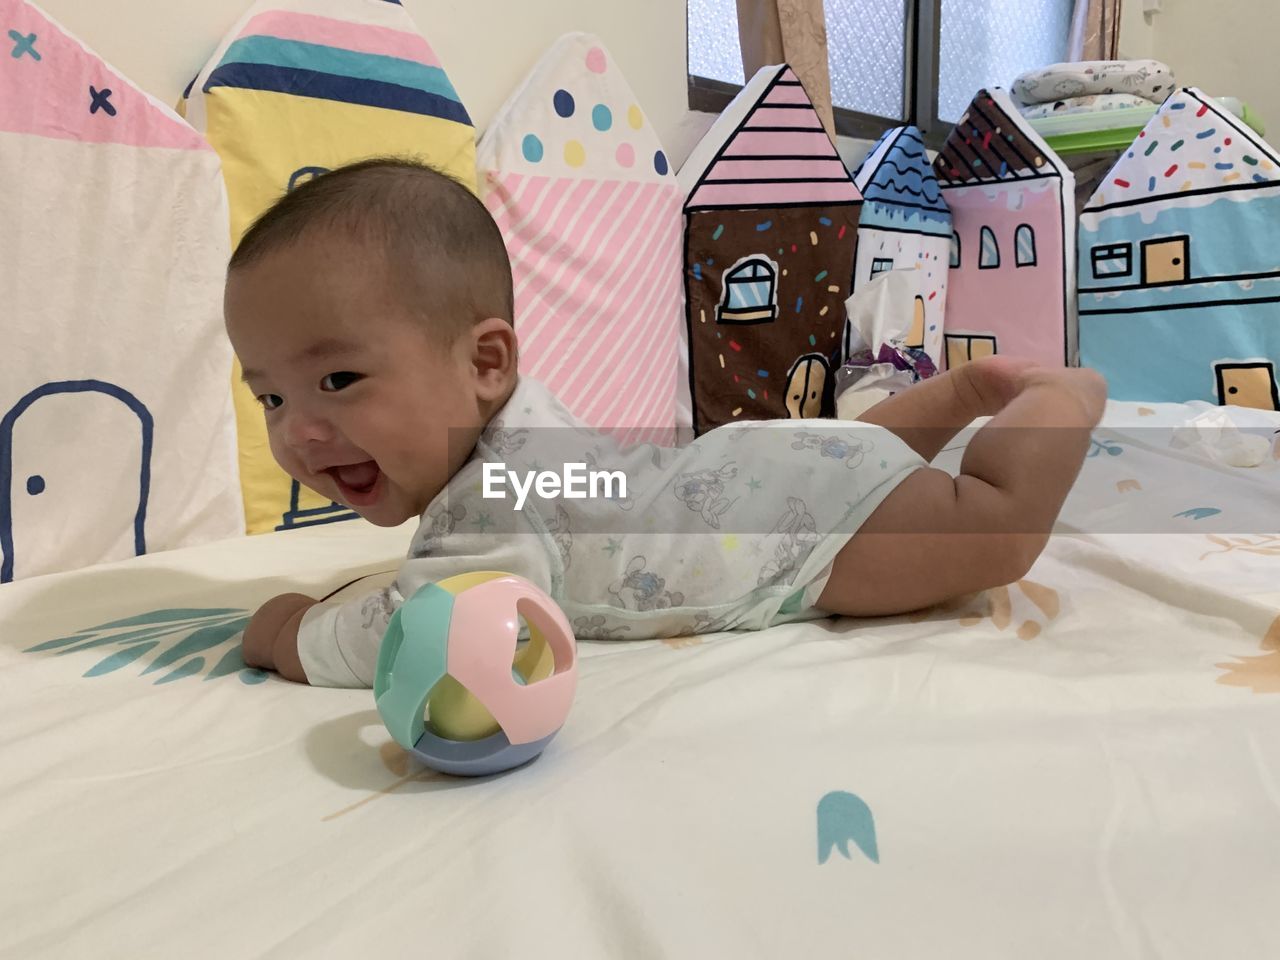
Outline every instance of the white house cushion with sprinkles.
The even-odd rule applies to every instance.
[[[876,275],[887,270],[907,271],[910,275],[908,312],[892,326],[907,330],[905,346],[923,349],[938,367],[941,363],[952,226],[952,218],[927,155],[920,131],[912,125],[888,129],[854,172],[853,179],[864,199],[858,230],[859,240],[853,282],[854,292],[866,286]],[[847,324],[845,334],[845,353],[849,352],[853,330]]]
[[[1079,236],[1079,301],[1081,361],[1104,372],[1116,399],[1177,402],[1198,401],[1280,410],[1280,159],[1275,150],[1218,102],[1188,87],[1170,97],[1108,173],[1081,213]]]
[[[489,125],[477,149],[480,191],[507,243],[514,273],[516,326],[520,340],[522,373],[543,381],[573,413],[592,426],[619,431],[628,438],[672,440],[676,419],[678,341],[682,320],[680,190],[658,138],[616,62],[596,36],[576,32],[558,39]]]
[[[1096,209],[1110,203],[1175,192],[1202,190],[1233,184],[1265,183],[1280,179],[1280,170],[1271,159],[1271,148],[1260,143],[1242,124],[1227,118],[1225,111],[1211,105],[1202,93],[1194,88],[1177,91],[1165,104],[1112,169],[1084,209]]]
[[[230,385],[232,359],[221,318],[222,278],[229,252],[227,203],[217,154],[171,110],[147,96],[32,4],[18,0],[0,0],[0,22],[7,37],[0,58],[0,217],[7,226],[2,236],[3,346],[0,350],[0,583],[238,535],[243,530]]]

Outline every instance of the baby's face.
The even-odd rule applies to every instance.
[[[232,273],[224,299],[227,329],[248,386],[263,406],[272,455],[285,471],[302,484],[352,509],[374,524],[391,527],[422,513],[471,451],[468,441],[483,425],[480,408],[468,377],[468,346],[464,336],[452,348],[433,343],[422,319],[412,316],[394,288],[384,263],[351,241],[302,241]]]

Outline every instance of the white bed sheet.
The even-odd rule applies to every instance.
[[[1215,467],[1159,443],[1160,431],[1203,411],[1200,407],[1115,405],[1063,516],[1063,530],[1025,582],[917,616],[871,621],[835,620],[675,642],[583,643],[578,698],[566,727],[538,762],[505,776],[466,782],[424,772],[389,740],[367,691],[316,690],[229,669],[236,614],[287,588],[324,593],[361,574],[391,575],[409,535],[350,523],[215,544],[0,586],[0,957],[777,957],[1273,957],[1280,948],[1280,501],[1280,460],[1249,469]],[[122,665],[123,643],[84,644],[149,626],[89,627],[163,610],[185,610],[188,624],[214,625],[201,652],[184,627]],[[875,842],[857,818],[850,794],[871,810]],[[1280,415],[1246,415],[1261,431],[1280,427]]]

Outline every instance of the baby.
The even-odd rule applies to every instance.
[[[292,478],[383,527],[422,518],[394,585],[348,603],[322,603],[298,594],[279,595],[259,608],[244,635],[244,660],[296,681],[333,686],[371,686],[380,642],[393,610],[423,585],[463,571],[502,570],[528,578],[556,598],[581,638],[643,639],[737,629],[836,615],[863,617],[900,614],[1022,578],[1040,554],[1082,464],[1105,404],[1106,384],[1092,370],[1047,368],[1000,356],[970,362],[881,402],[856,421],[778,420],[725,425],[680,448],[622,444],[575,421],[542,384],[519,376],[511,269],[502,237],[485,208],[467,189],[437,172],[406,162],[376,159],[321,175],[281,199],[248,230],[230,263],[225,302],[227,329],[249,386],[263,406],[272,454]],[[514,472],[556,469],[572,461],[626,478],[596,500],[516,495],[492,479],[493,463]],[[960,430],[984,415],[993,418],[971,438],[957,478],[927,465]]]

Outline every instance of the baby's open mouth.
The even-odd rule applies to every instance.
[[[327,471],[333,478],[338,486],[344,501],[351,506],[361,506],[370,504],[376,499],[380,485],[381,472],[374,460],[365,462],[330,467]]]

